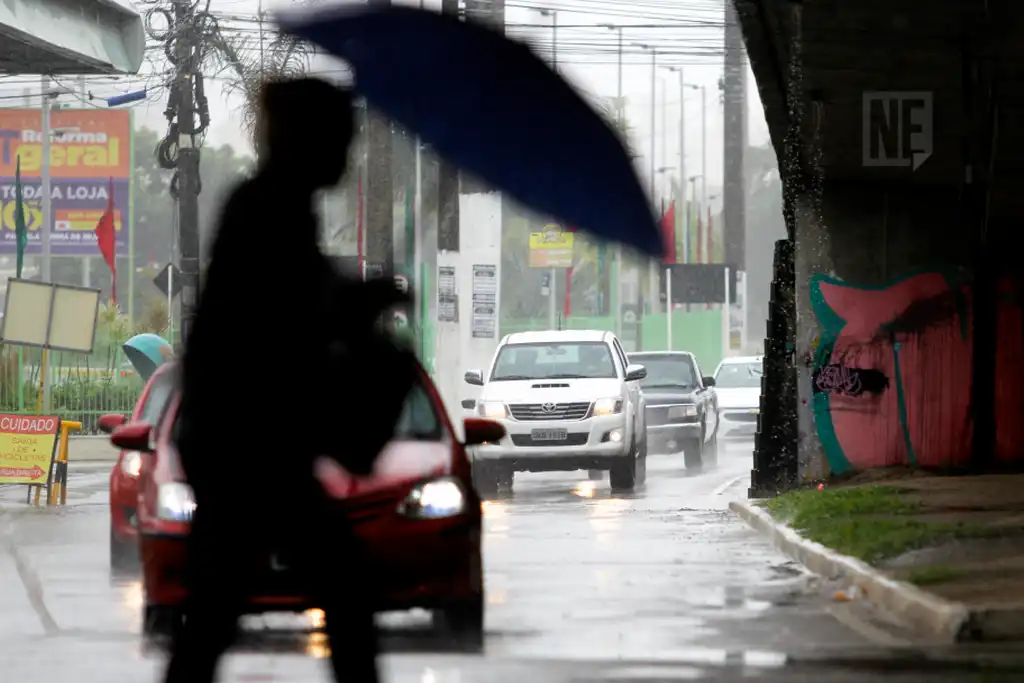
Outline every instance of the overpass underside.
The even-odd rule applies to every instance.
[[[1024,5],[1010,2],[946,1],[926,6],[907,0],[840,2],[834,0],[734,0],[784,181],[788,242],[778,245],[772,312],[766,349],[766,385],[752,487],[759,494],[849,471],[899,465],[975,470],[1014,465],[1024,459],[1024,358],[1018,230],[1024,215],[1024,194],[1020,190],[1024,128],[1016,124],[1024,103],[1017,73],[1024,51]]]
[[[142,18],[122,0],[3,0],[0,4],[0,75],[21,74],[59,75],[136,73],[143,62],[145,42]]]

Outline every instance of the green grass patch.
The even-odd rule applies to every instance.
[[[815,490],[796,491],[779,496],[768,501],[767,507],[772,517],[798,528],[833,518],[844,518],[857,515],[888,515],[912,513],[918,507],[900,498],[898,490],[889,486],[876,485],[819,491]]]
[[[904,573],[901,577],[904,581],[920,586],[925,586],[938,584],[956,580],[965,576],[965,572],[957,568],[943,565],[934,565],[936,566],[923,567],[912,569]]]
[[[797,491],[772,499],[766,507],[774,518],[787,524],[806,538],[844,554],[870,562],[898,556],[912,550],[934,546],[960,539],[1001,536],[1004,532],[990,527],[967,524],[934,523],[916,520],[912,516],[920,507],[901,498],[897,489],[882,485],[819,491]]]

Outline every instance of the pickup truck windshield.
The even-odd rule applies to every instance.
[[[615,378],[617,374],[609,345],[603,342],[567,342],[546,344],[511,344],[501,347],[489,381],[600,378]]]
[[[631,358],[629,362],[643,365],[647,371],[646,377],[641,380],[641,388],[646,389],[669,388],[684,389],[695,389],[698,383],[693,363],[689,357],[684,355],[667,355],[665,356],[646,356]]]
[[[715,378],[715,386],[719,388],[761,388],[762,365],[758,363],[732,363],[721,366]]]

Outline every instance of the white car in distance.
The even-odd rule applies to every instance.
[[[758,356],[724,358],[714,373],[714,377],[720,412],[720,436],[724,438],[754,438],[760,409],[761,383],[763,372],[763,356]]]
[[[501,442],[477,446],[472,454],[475,483],[481,495],[495,494],[499,488],[511,488],[515,472],[609,471],[612,489],[629,490],[646,479],[646,436],[643,395],[639,383],[647,374],[642,365],[630,365],[618,339],[607,331],[547,331],[510,334],[501,340],[488,370],[470,370],[464,375],[467,384],[483,387],[476,405],[477,414],[501,422],[508,432]]]

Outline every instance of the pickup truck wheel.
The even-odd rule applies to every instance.
[[[636,484],[637,464],[635,443],[627,455],[616,458],[609,472],[610,483],[612,490],[632,490]]]
[[[635,480],[637,484],[644,484],[646,480],[646,465],[648,450],[647,434],[645,430],[637,449],[636,471]]]
[[[701,439],[688,440],[683,443],[684,462],[687,470],[701,470],[703,463],[702,450],[703,442],[702,438]]]
[[[717,465],[718,461],[718,449],[717,432],[704,446],[703,460],[712,465]]]
[[[472,470],[472,474],[473,484],[479,496],[483,499],[494,496],[498,493],[499,483],[497,474],[493,466],[483,463],[473,463]]]
[[[511,491],[514,485],[514,479],[515,473],[512,469],[499,468],[496,474],[497,485],[499,489],[505,489]]]
[[[591,481],[602,481],[604,477],[604,471],[591,469],[592,470],[588,470],[588,479]]]

